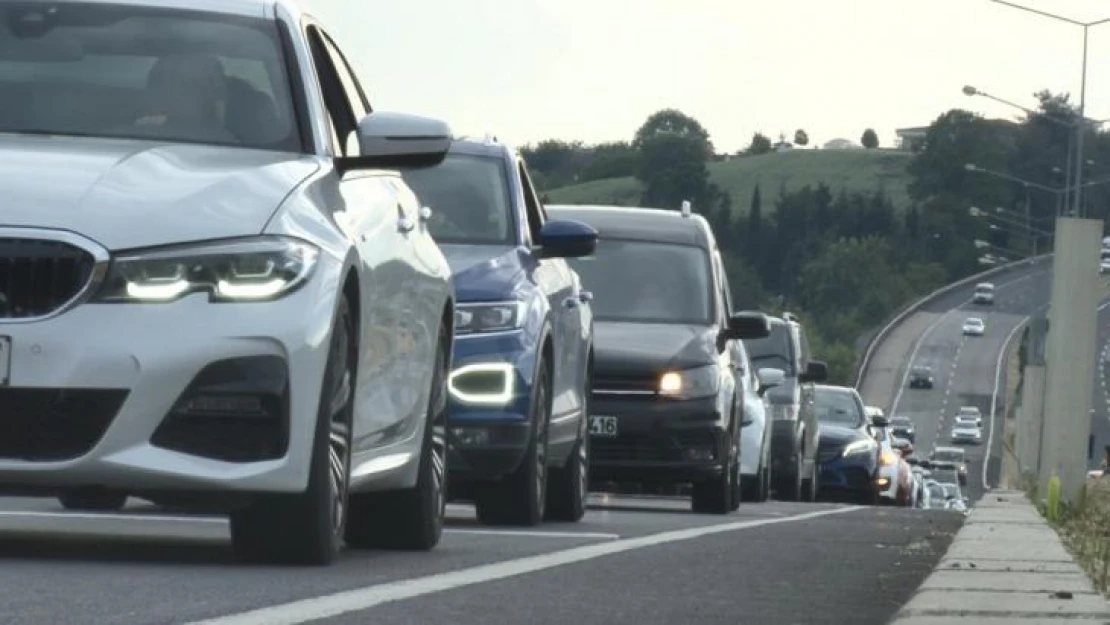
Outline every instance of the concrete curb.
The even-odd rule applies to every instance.
[[[1095,590],[1089,579],[1064,547],[1057,533],[1041,516],[1021,491],[995,490],[986,494],[973,508],[945,555],[907,604],[890,621],[898,625],[992,625],[1001,623],[1024,625],[1064,622],[1089,623],[1110,621],[1110,603]]]
[[[862,358],[856,363],[854,386],[859,390],[866,375],[874,353],[885,338],[905,320],[935,299],[967,285],[977,282],[994,275],[1025,265],[1035,264],[1043,259],[1049,258],[1052,254],[1045,254],[998,266],[962,279],[944,286],[926,295],[905,307],[870,338],[866,345]]]

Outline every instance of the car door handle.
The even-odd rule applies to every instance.
[[[584,290],[579,292],[578,299],[583,303],[588,303],[593,301],[594,297],[592,292]]]

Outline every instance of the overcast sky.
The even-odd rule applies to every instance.
[[[1042,88],[1079,94],[1082,29],[982,0],[495,0],[301,0],[327,26],[356,67],[375,108],[428,114],[447,119],[458,133],[481,134],[488,130],[517,145],[550,137],[593,142],[628,139],[649,114],[664,107],[677,107],[706,125],[719,152],[744,148],[756,130],[774,137],[804,127],[816,144],[841,136],[857,141],[865,127],[874,126],[883,144],[892,143],[896,127],[926,125],[948,108],[964,107],[992,116],[1013,117],[1012,109],[960,94],[964,84],[1031,106],[1033,92]],[[1089,117],[1110,118],[1110,24],[1091,28],[1087,100]],[[1026,0],[1027,5],[1087,21],[1110,17],[1110,2],[1103,0]]]

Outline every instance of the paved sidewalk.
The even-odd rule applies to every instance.
[[[1079,625],[1110,622],[1110,604],[1094,590],[1087,577],[1064,548],[1057,534],[1043,519],[1020,491],[995,490],[987,493],[973,508],[965,524],[957,534],[947,553],[909,602],[891,621],[897,625],[1034,625],[1067,622]]]

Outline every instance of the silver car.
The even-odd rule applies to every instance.
[[[445,371],[451,359],[453,304],[450,270],[423,223],[430,215],[391,167],[439,163],[449,147],[450,128],[435,120],[371,111],[355,76],[321,25],[286,0],[116,0],[0,3],[0,188],[4,189],[0,239],[0,482],[14,491],[60,497],[68,508],[115,509],[133,495],[166,505],[229,511],[232,543],[245,557],[313,564],[328,564],[344,539],[351,546],[427,549],[438,543],[443,521]]]

